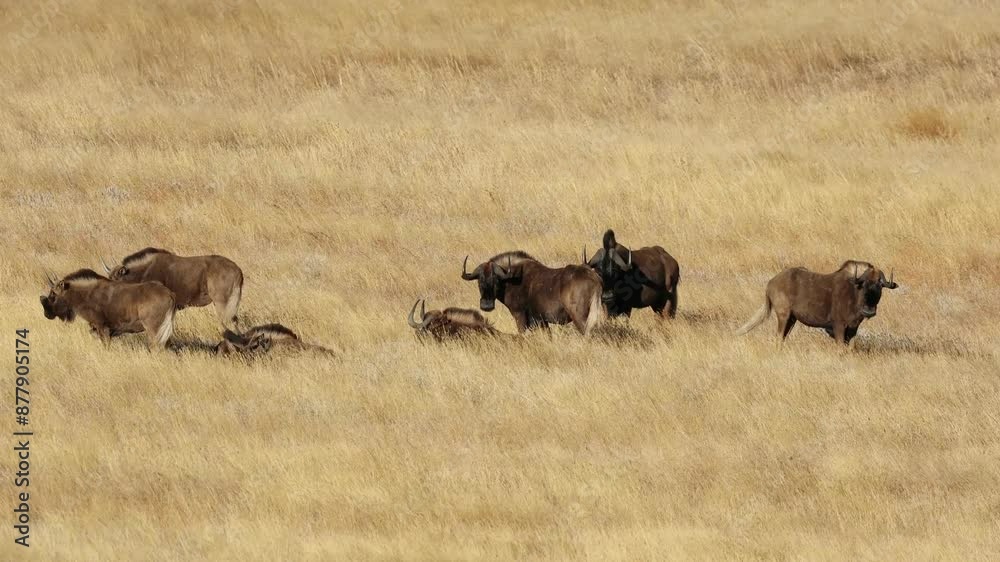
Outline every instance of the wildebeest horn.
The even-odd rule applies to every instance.
[[[463,267],[462,278],[465,280],[471,280],[478,279],[481,275],[481,267],[477,267],[472,273],[468,273],[466,268],[467,264],[468,257],[467,255],[463,261]]]
[[[411,328],[415,329],[419,329],[422,327],[422,323],[417,323],[414,318],[414,312],[416,311],[417,305],[423,301],[421,299],[417,299],[412,308],[409,314],[408,319],[408,323]],[[422,308],[421,315],[421,319],[423,319],[423,306]]]
[[[890,278],[887,284],[883,278],[882,286],[886,288],[893,289],[897,289],[898,285],[894,283],[894,271],[892,268],[890,271]]]
[[[628,251],[628,255],[627,264],[628,268],[631,268],[632,264],[632,253],[630,249]]]
[[[100,259],[102,264],[102,265],[107,273],[111,275],[112,270],[105,261],[105,260],[102,255]]]
[[[43,274],[48,285],[50,289],[54,288],[55,287],[55,283],[51,275],[48,271],[43,271]]]
[[[586,245],[584,245],[583,250],[583,259],[582,263],[585,265],[589,263],[589,261],[587,257]]]

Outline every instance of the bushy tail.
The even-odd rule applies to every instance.
[[[769,298],[765,297],[765,303],[761,306],[753,317],[744,325],[737,330],[737,335],[744,335],[758,326],[766,320],[771,311],[771,304]]]
[[[165,347],[172,336],[175,311],[174,306],[171,306],[164,319],[157,331],[156,338],[156,343],[161,347]]]
[[[588,335],[592,333],[593,329],[600,325],[603,322],[605,314],[604,307],[601,301],[601,290],[595,290],[590,302],[590,305],[584,331],[584,335]]]

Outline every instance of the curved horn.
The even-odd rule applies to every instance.
[[[102,255],[100,259],[106,273],[110,275],[112,272],[112,270],[105,261],[105,260]]]
[[[57,286],[57,281],[51,273],[47,271],[43,272],[45,273],[46,280],[50,288],[51,289],[55,288],[56,284]]]
[[[417,323],[414,319],[414,312],[416,311],[417,305],[421,303],[421,299],[417,299],[412,308],[409,314],[408,319],[408,323],[410,327],[414,329],[418,329],[422,328],[422,323]],[[421,319],[423,319],[423,312],[421,315]]]
[[[463,268],[462,277],[465,281],[477,279],[481,276],[481,270],[478,266],[472,273],[467,273],[467,263],[468,257],[467,255],[463,261]]]
[[[890,278],[887,284],[883,281],[882,285],[886,288],[895,289],[899,287],[894,281],[894,271],[892,268],[890,271]]]
[[[421,299],[421,310],[420,314],[422,319],[421,328],[426,329],[431,322],[432,318],[427,316],[425,311],[425,307],[426,299]]]
[[[632,253],[630,249],[628,251],[628,256],[626,265],[627,265],[629,269],[631,268],[632,264]]]
[[[585,265],[589,263],[589,261],[587,257],[587,254],[586,245],[584,245],[583,250],[583,259],[582,263]]]

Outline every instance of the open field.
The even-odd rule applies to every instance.
[[[11,450],[2,457],[3,560],[650,559],[983,560],[1000,558],[1000,5],[989,0],[576,2],[341,2],[0,0],[0,311],[0,332],[11,351],[15,327],[32,329],[31,551],[13,545]],[[477,289],[459,278],[463,255],[476,263],[504,250],[524,249],[550,265],[579,261],[583,244],[596,249],[607,226],[627,245],[662,244],[681,264],[679,318],[668,323],[637,310],[624,341],[584,340],[569,328],[530,334],[520,341],[421,346],[404,322],[411,303],[423,295],[432,307],[477,305]],[[242,317],[254,323],[278,321],[339,355],[279,355],[249,364],[210,357],[191,348],[220,336],[210,308],[179,311],[175,336],[186,352],[149,354],[141,336],[119,338],[105,350],[81,321],[66,325],[41,316],[42,267],[63,274],[151,245],[186,254],[225,253],[246,273]],[[841,350],[822,332],[798,326],[782,348],[775,345],[773,320],[742,339],[731,334],[761,304],[765,281],[788,265],[830,271],[850,257],[894,269],[900,290],[886,292],[876,318],[862,325],[856,351]],[[0,431],[14,431],[12,356],[5,371]],[[515,327],[500,305],[489,317],[505,332]]]

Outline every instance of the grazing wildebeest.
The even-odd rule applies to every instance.
[[[284,347],[289,349],[318,351],[332,354],[333,351],[321,346],[304,342],[290,329],[280,324],[273,323],[254,327],[240,334],[227,329],[223,335],[223,339],[215,348],[216,354],[243,353],[265,353],[276,347]]]
[[[581,333],[588,335],[603,320],[604,310],[601,301],[601,281],[596,272],[586,266],[570,265],[555,269],[547,267],[528,254],[517,250],[500,254],[479,265],[470,273],[466,272],[467,256],[463,264],[462,279],[467,280],[478,280],[481,310],[489,312],[494,309],[496,300],[500,300],[512,314],[519,332],[535,327],[546,327],[550,324],[566,324],[572,322]]]
[[[111,337],[126,333],[146,332],[150,347],[165,347],[172,334],[175,309],[174,295],[168,288],[158,282],[130,283],[117,282],[104,277],[89,269],[81,269],[57,281],[47,274],[46,279],[50,290],[48,295],[39,297],[46,318],[73,321],[78,315],[88,322],[95,333],[107,344]]]
[[[166,250],[154,248],[146,248],[124,258],[120,265],[113,267],[103,264],[111,279],[130,282],[158,281],[174,292],[179,310],[188,307],[199,307],[214,303],[218,317],[225,329],[235,325],[242,292],[243,274],[240,268],[228,258],[216,255],[188,257],[178,256]]]
[[[485,317],[475,310],[450,307],[443,310],[433,310],[425,313],[425,300],[417,300],[410,312],[408,319],[409,326],[417,331],[418,338],[429,335],[438,341],[461,338],[469,336],[495,336],[500,334]],[[414,317],[418,303],[420,307],[420,315],[421,321],[416,321]]]
[[[644,247],[633,251],[616,242],[614,231],[609,229],[604,235],[602,248],[588,260],[584,247],[584,263],[595,269],[600,274],[603,285],[602,299],[611,316],[630,316],[633,309],[649,307],[660,316],[675,317],[678,300],[679,265],[677,261],[660,246]]]
[[[884,288],[893,289],[899,287],[891,278],[887,281],[883,272],[870,263],[851,260],[845,262],[837,271],[829,274],[815,273],[801,267],[786,269],[770,280],[766,287],[764,304],[750,321],[738,330],[737,334],[745,334],[765,321],[773,308],[777,319],[777,333],[783,341],[797,321],[809,326],[823,328],[837,341],[849,344],[863,320],[874,317]]]

